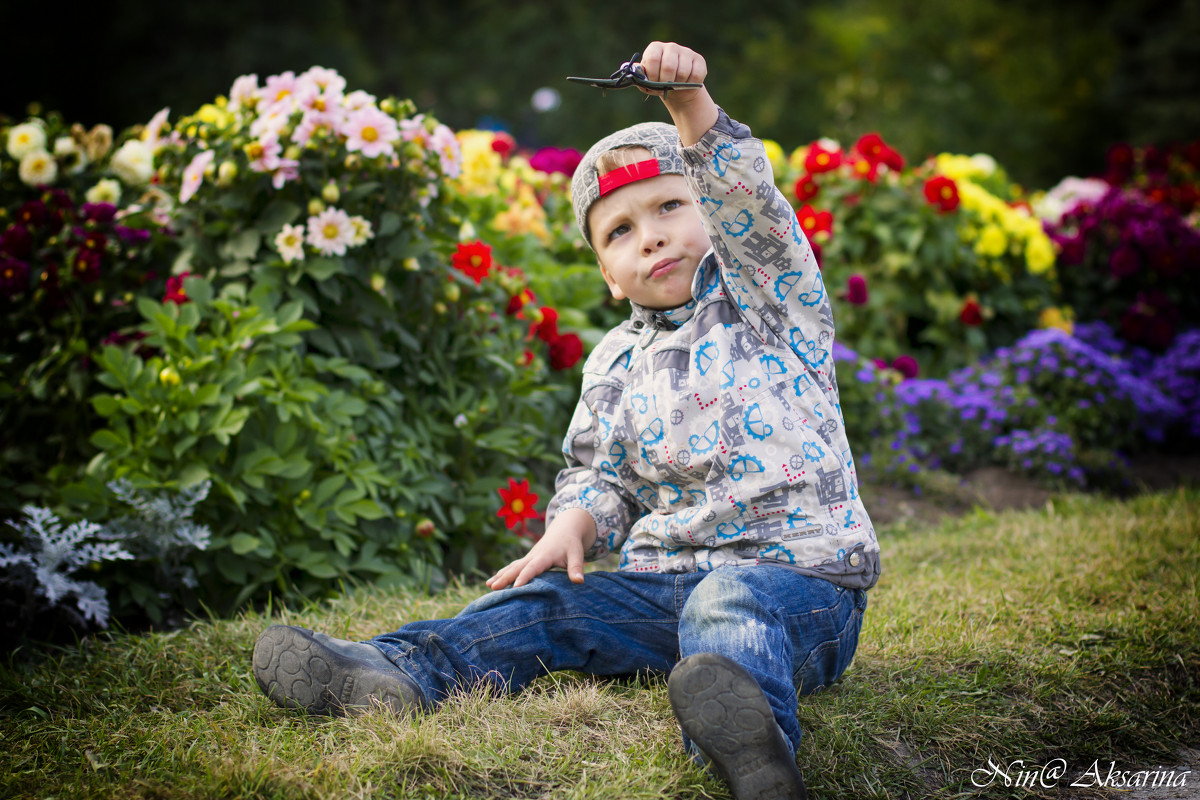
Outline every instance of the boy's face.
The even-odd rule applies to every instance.
[[[699,214],[689,193],[686,181],[681,175],[668,174],[629,183],[597,201],[588,212],[588,225],[603,276],[616,299],[628,298],[641,306],[653,309],[670,309],[690,301],[693,277],[710,244]]]

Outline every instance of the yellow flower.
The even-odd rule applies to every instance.
[[[513,235],[532,234],[545,244],[549,244],[551,237],[547,228],[545,211],[537,200],[533,187],[527,184],[520,184],[516,198],[508,206],[505,211],[500,212],[492,221],[492,226],[498,230]]]
[[[1046,234],[1039,231],[1038,235],[1031,237],[1027,244],[1025,252],[1026,264],[1031,274],[1040,274],[1050,272],[1053,268],[1055,261],[1055,252],[1052,242]]]
[[[493,134],[487,131],[469,130],[460,132],[456,135],[462,154],[462,172],[458,179],[459,188],[467,194],[484,195],[493,192],[496,184],[500,180],[502,169],[501,155],[492,149]]]
[[[983,256],[999,257],[1007,251],[1008,245],[1008,237],[1003,229],[998,224],[990,223],[982,228],[974,247],[976,253]]]
[[[181,379],[177,371],[172,367],[169,366],[162,369],[158,376],[160,383],[171,386],[176,386],[180,384]]]
[[[1073,322],[1072,318],[1073,314],[1070,308],[1065,309],[1054,307],[1049,307],[1042,310],[1039,315],[1039,327],[1044,328],[1057,328],[1063,330],[1069,334],[1073,334]]]
[[[781,146],[773,140],[767,139],[762,140],[766,155],[771,164],[773,172],[777,175],[782,173],[787,164],[787,160],[784,152]]]
[[[804,170],[805,163],[810,146],[801,146],[792,151],[788,158],[788,165],[791,169],[800,171]]]
[[[212,104],[206,104],[197,111],[194,118],[199,121],[212,125],[220,130],[224,130],[229,124],[233,115],[226,110]]]

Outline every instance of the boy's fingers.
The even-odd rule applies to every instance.
[[[584,581],[583,568],[583,552],[581,543],[573,544],[567,554],[567,570],[569,579],[574,583],[581,583]]]

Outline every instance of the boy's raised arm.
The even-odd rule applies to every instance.
[[[706,88],[693,89],[674,89],[666,92],[654,90],[640,89],[645,93],[661,97],[671,115],[684,147],[693,146],[716,123],[719,113],[718,108]],[[707,67],[704,58],[693,50],[675,43],[665,43],[656,41],[646,45],[640,61],[648,80],[703,83],[707,75]]]

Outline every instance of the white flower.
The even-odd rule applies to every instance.
[[[312,82],[323,90],[331,90],[339,94],[343,92],[346,86],[346,81],[336,70],[315,66],[301,74],[300,78]]]
[[[96,185],[89,189],[85,194],[86,201],[90,203],[105,203],[117,205],[121,192],[121,184],[116,180],[108,178],[99,180]]]
[[[354,236],[351,242],[351,246],[357,247],[365,243],[374,236],[371,222],[360,216],[355,216],[350,218],[350,222],[354,230]]]
[[[57,164],[54,158],[43,149],[28,151],[20,160],[19,175],[21,181],[30,186],[36,186],[52,184],[57,177]]]
[[[136,139],[130,139],[125,142],[113,155],[110,161],[110,168],[115,175],[128,185],[141,185],[147,183],[153,175],[154,169],[153,152],[146,143]]]
[[[183,171],[183,177],[179,195],[181,203],[186,203],[199,189],[204,179],[205,171],[212,162],[215,156],[215,152],[211,150],[204,150],[197,154]]]
[[[356,90],[347,95],[343,99],[343,108],[348,112],[356,111],[375,106],[377,101],[376,97],[362,90]]]
[[[400,138],[400,132],[396,122],[392,117],[375,108],[368,108],[351,113],[342,129],[342,133],[347,137],[346,148],[349,152],[360,151],[365,158],[372,158],[383,154],[390,155],[394,154],[393,142]]]
[[[992,156],[985,154],[975,154],[970,158],[970,162],[983,176],[987,177],[993,175],[997,168],[997,164]]]
[[[270,172],[276,169],[279,165],[282,148],[278,141],[278,135],[274,132],[269,132],[245,146],[245,151],[250,161],[250,169],[256,172]]]
[[[353,243],[355,236],[355,229],[349,217],[343,210],[329,208],[317,215],[307,219],[307,243],[323,255],[344,255],[347,247]]]
[[[243,108],[252,109],[257,105],[258,79],[256,74],[248,74],[237,77],[230,90],[230,108],[235,111]]]
[[[167,142],[167,138],[162,136],[163,129],[167,124],[169,112],[169,107],[165,107],[154,115],[141,134],[142,141],[146,142],[153,153],[157,154]]]
[[[87,154],[71,136],[64,136],[56,139],[54,145],[54,156],[62,162],[68,173],[75,174],[82,171],[88,164]]]
[[[286,264],[305,259],[303,247],[305,235],[305,230],[303,226],[285,224],[280,232],[274,239],[274,244]]]
[[[460,146],[454,133],[449,127],[439,124],[435,129],[431,138],[430,145],[438,154],[440,161],[443,175],[449,178],[457,178],[462,172],[462,155]]]
[[[297,88],[297,80],[295,74],[290,70],[277,75],[269,76],[266,80],[266,84],[257,94],[267,109],[275,109],[289,116],[295,108],[294,93]]]
[[[20,124],[10,129],[7,144],[7,153],[16,160],[22,160],[28,153],[40,150],[45,150],[46,142],[46,136],[42,126],[39,121]]]

